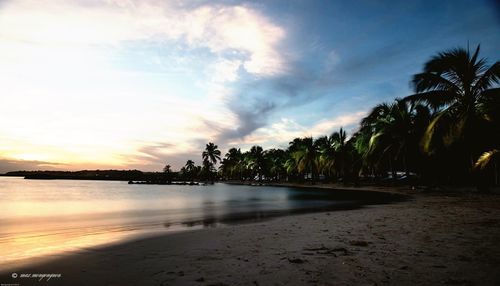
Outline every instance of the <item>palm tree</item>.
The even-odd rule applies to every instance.
[[[249,167],[252,161],[252,157],[250,153],[250,151],[245,151],[247,152],[242,153],[241,158],[239,165],[240,170],[244,179],[250,178],[251,181],[253,178],[253,172]]]
[[[193,182],[195,168],[196,168],[194,161],[188,159],[184,167],[186,171],[190,178],[191,182]]]
[[[171,166],[167,164],[163,169],[164,177],[167,182],[167,183],[171,183],[172,177],[172,173]]]
[[[178,176],[181,180],[186,181],[186,176],[187,178],[188,173],[185,167],[184,166],[182,167],[181,168],[178,173]]]
[[[452,49],[438,54],[425,64],[423,72],[414,75],[412,83],[416,93],[404,99],[413,103],[422,102],[437,111],[429,125],[423,137],[422,144],[424,151],[429,154],[435,153],[442,149],[454,149],[456,154],[465,154],[470,167],[473,163],[473,157],[477,157],[485,149],[484,142],[491,142],[492,131],[487,129],[489,120],[485,112],[492,103],[492,98],[499,95],[499,88],[492,88],[500,82],[500,61],[488,66],[485,58],[479,58],[480,45],[479,44],[473,54],[462,48]]]
[[[385,174],[387,168],[391,171],[393,178],[396,178],[396,169],[403,169],[408,176],[411,170],[417,171],[418,164],[419,142],[422,135],[430,120],[430,111],[426,107],[419,104],[410,105],[405,101],[397,100],[391,104],[384,103],[377,105],[367,117],[363,119],[360,131],[354,136],[353,143],[353,147],[363,158],[367,166],[374,172]]]
[[[206,145],[205,152],[204,150],[202,154],[202,158],[204,161],[208,161],[210,162],[214,165],[218,163],[217,162],[221,160],[220,156],[222,151],[218,150],[218,146],[211,142],[210,142]]]
[[[333,141],[332,143],[331,139],[333,138],[326,136],[322,136],[315,140],[315,143],[318,149],[319,154],[318,165],[318,170],[324,174],[327,178],[332,173],[334,157],[335,153]]]
[[[288,174],[289,178],[298,178],[300,174],[298,167],[297,161],[294,157],[294,154],[300,150],[301,148],[303,138],[294,138],[290,143],[289,141],[289,145],[286,151],[287,155],[287,157],[284,166],[285,169],[287,174]]]
[[[194,170],[195,169],[195,165],[194,161],[190,160],[187,160],[186,165],[185,163],[185,168],[187,172],[190,172]]]
[[[390,170],[392,174],[392,178],[396,178],[396,163],[400,162],[407,175],[409,174],[409,169],[408,162],[410,149],[413,151],[412,144],[420,138],[414,138],[413,133],[415,130],[413,124],[413,111],[411,107],[408,103],[401,101],[398,101],[388,106],[387,112],[378,118],[377,124],[374,127],[374,134],[371,136],[369,144],[368,155],[373,157],[380,163],[382,160],[388,162]]]
[[[264,155],[266,159],[265,160],[268,164],[267,173],[275,179],[273,180],[279,181],[283,178],[283,174],[286,174],[285,163],[287,159],[287,152],[281,149],[268,149],[270,150],[266,150]]]
[[[243,178],[242,177],[243,166],[242,165],[242,154],[240,149],[232,148],[230,148],[227,153],[226,152],[225,158],[223,161],[224,168],[223,168],[226,173],[233,179],[235,178],[235,174],[237,174],[239,179]]]
[[[203,164],[203,168],[207,176],[207,178],[210,178],[212,182],[214,181],[213,176],[213,171],[214,167],[221,158],[220,159],[221,152],[222,151],[218,150],[218,146],[211,142],[209,142],[206,146],[205,150],[202,153]]]
[[[381,129],[380,124],[390,116],[390,105],[386,103],[382,103],[377,105],[376,105],[366,117],[362,119],[360,129],[353,137],[352,141],[353,146],[362,162],[361,165],[362,170],[372,175],[375,175],[380,172],[380,154],[377,155],[374,151],[372,140],[373,136]]]
[[[364,173],[367,174],[373,174],[367,165],[364,159],[364,154],[366,154],[368,147],[369,139],[372,134],[363,129],[360,129],[352,135],[348,141],[348,145],[350,146],[349,151],[351,159],[350,166],[350,172],[353,177],[356,181],[359,176]]]
[[[348,158],[348,154],[347,137],[345,130],[341,127],[338,132],[334,132],[330,137],[330,143],[331,141],[334,150],[334,154],[332,164],[333,162],[333,167],[338,175],[342,177],[345,177],[347,170]]]
[[[163,168],[163,172],[166,174],[171,173],[171,165],[168,165],[168,164]]]
[[[307,137],[298,140],[300,141],[296,141],[290,142],[290,147],[294,146],[292,148],[297,150],[292,153],[292,156],[296,162],[298,173],[306,172],[310,172],[311,174],[312,183],[314,183],[318,169],[319,164],[318,147],[314,142],[313,137]]]
[[[253,175],[258,175],[259,179],[259,182],[262,181],[263,171],[264,173],[265,162],[265,158],[263,150],[264,149],[260,146],[254,146],[250,148],[249,156],[250,154],[249,159],[248,165],[249,169],[253,171]]]

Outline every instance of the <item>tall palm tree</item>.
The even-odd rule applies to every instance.
[[[163,172],[166,174],[167,174],[172,172],[171,167],[172,166],[168,164],[163,168]]]
[[[335,154],[334,145],[331,139],[333,138],[326,136],[321,136],[314,141],[318,149],[319,154],[318,163],[318,170],[323,173],[327,177],[331,176],[331,172]]]
[[[223,159],[224,164],[224,168],[227,174],[233,179],[236,177],[235,174],[237,175],[239,179],[241,179],[243,170],[242,167],[242,154],[240,149],[232,148],[230,148],[226,154],[224,161]]]
[[[249,167],[252,161],[252,157],[250,153],[250,151],[245,151],[247,152],[242,153],[241,158],[239,165],[242,175],[242,178],[249,179],[247,178],[253,179],[253,170]]]
[[[220,156],[221,152],[218,148],[218,146],[211,142],[209,142],[206,146],[205,150],[202,152],[203,166],[204,171],[206,172],[207,178],[210,178],[212,182],[214,181],[213,174],[213,170],[217,162],[221,160]]]
[[[361,160],[362,170],[372,175],[374,175],[380,171],[380,156],[374,156],[375,154],[372,141],[374,136],[381,128],[381,123],[389,117],[391,108],[389,104],[385,103],[377,104],[366,117],[362,119],[360,129],[353,137],[353,146]]]
[[[313,137],[307,137],[303,138],[296,142],[297,141],[290,142],[290,145],[297,149],[297,150],[292,153],[292,156],[296,162],[297,166],[298,173],[306,172],[310,172],[312,181],[314,183],[318,169],[319,164],[318,147],[314,142]]]
[[[208,161],[212,163],[213,165],[217,164],[217,162],[221,160],[220,155],[221,157],[221,152],[218,148],[218,146],[211,142],[210,141],[207,145],[206,143],[206,147],[202,154],[202,158],[204,161]]]
[[[348,156],[347,135],[344,129],[341,127],[338,132],[334,132],[330,137],[330,141],[331,141],[333,145],[334,153],[333,167],[338,175],[342,177],[345,177],[347,170],[347,165],[349,160]]]
[[[410,145],[415,141],[412,135],[413,129],[412,109],[406,102],[401,101],[397,101],[389,106],[387,113],[379,118],[374,129],[374,133],[370,139],[368,153],[371,156],[376,158],[379,162],[384,161],[388,163],[394,179],[396,176],[397,161],[402,161],[402,168],[409,174],[408,161],[408,153],[411,148]]]
[[[252,170],[254,175],[258,175],[259,179],[259,181],[262,181],[263,171],[264,173],[265,162],[265,158],[263,150],[264,149],[260,146],[254,146],[250,149],[249,156],[250,154],[250,159],[248,163],[248,167]]]
[[[336,178],[343,177],[346,170],[347,152],[346,140],[347,136],[345,131],[341,127],[340,130],[331,134],[330,136],[325,136],[318,138],[315,142],[315,144],[318,148],[320,154],[319,161],[320,168],[323,172],[324,175],[335,175]]]
[[[186,165],[185,163],[185,168],[187,172],[190,172],[194,170],[195,169],[195,165],[194,161],[190,160],[187,160]]]
[[[168,181],[167,182],[167,183],[171,183],[172,179],[172,172],[171,167],[168,163],[163,169],[164,176],[164,180]]]
[[[485,113],[485,106],[491,105],[491,99],[499,94],[499,88],[492,88],[500,84],[500,61],[488,66],[485,58],[479,58],[480,46],[478,45],[474,53],[462,48],[458,48],[442,52],[438,54],[425,64],[423,72],[414,75],[412,82],[416,94],[406,97],[409,102],[422,102],[437,111],[425,132],[422,142],[424,152],[431,154],[436,152],[440,147],[447,148],[454,145],[460,154],[467,154],[469,165],[473,165],[473,157],[478,156],[484,148],[482,142],[490,141],[492,134],[484,129],[488,126],[488,118]]]
[[[191,182],[192,182],[194,178],[194,174],[196,167],[194,161],[188,159],[184,167],[186,171],[190,178]]]
[[[268,166],[267,173],[275,179],[273,180],[279,181],[284,177],[282,176],[286,173],[285,164],[285,163],[287,159],[287,152],[281,149],[270,149],[265,151],[265,155],[266,161],[269,165]]]

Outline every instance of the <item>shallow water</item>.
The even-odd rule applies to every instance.
[[[48,257],[71,251],[81,251],[94,246],[116,242],[142,235],[190,228],[210,227],[215,225],[241,221],[258,220],[285,214],[336,209],[354,208],[363,203],[377,203],[387,201],[386,197],[372,194],[368,196],[357,193],[283,187],[251,186],[220,184],[203,186],[151,185],[129,185],[125,182],[109,181],[49,180],[26,180],[22,178],[0,177],[0,266],[34,257],[44,256]]]

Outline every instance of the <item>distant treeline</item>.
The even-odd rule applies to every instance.
[[[81,171],[19,171],[9,172],[3,175],[6,176],[20,176],[29,179],[66,179],[89,180],[106,180],[129,181],[162,181],[170,179],[163,173],[155,172],[143,172],[139,170],[83,170]]]

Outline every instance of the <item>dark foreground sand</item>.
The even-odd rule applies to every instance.
[[[40,282],[27,278],[11,278],[11,272],[0,274],[0,283],[18,283],[22,285],[500,285],[500,195],[460,194],[413,194],[414,200],[394,204],[371,206],[355,210],[288,216],[255,223],[191,231],[144,239],[104,248],[97,248],[44,263],[40,265],[17,269],[16,273],[61,273],[62,277]]]

